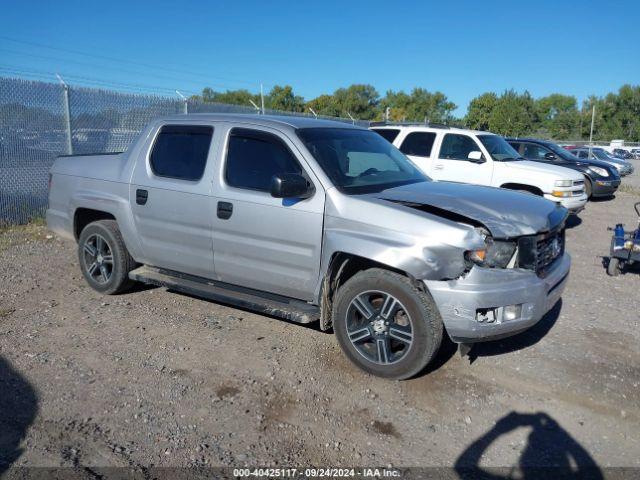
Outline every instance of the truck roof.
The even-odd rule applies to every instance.
[[[375,124],[371,125],[370,129],[389,129],[417,131],[439,132],[442,131],[449,133],[460,133],[480,135],[498,135],[492,132],[455,127],[451,127],[446,125],[432,124],[433,125],[418,123],[387,123],[385,124]]]
[[[174,115],[160,118],[163,121],[177,121],[192,120],[219,121],[249,123],[265,126],[286,126],[293,129],[308,128],[344,128],[363,129],[361,127],[344,122],[302,116],[272,115],[244,114],[195,113],[191,114]]]

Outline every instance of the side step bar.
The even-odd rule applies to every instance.
[[[271,294],[212,280],[163,269],[146,266],[142,266],[129,273],[129,278],[135,281],[163,287],[183,293],[242,308],[282,318],[299,323],[310,323],[320,318],[320,311],[318,307],[292,298]]]

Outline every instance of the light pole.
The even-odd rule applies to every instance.
[[[594,125],[595,113],[595,103],[592,107],[592,115],[590,132],[589,145],[589,158],[591,158],[592,154],[592,148],[593,144],[592,142]]]

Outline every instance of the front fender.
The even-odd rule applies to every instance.
[[[394,231],[389,231],[360,223],[356,228],[347,222],[337,218],[326,218],[321,265],[321,277],[324,278],[329,270],[331,261],[335,254],[342,253],[354,255],[368,259],[406,273],[414,278],[422,280],[432,280],[451,279],[459,277],[465,271],[464,249],[447,244],[427,235],[419,237]]]

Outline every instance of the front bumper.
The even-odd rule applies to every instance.
[[[592,196],[597,197],[610,196],[616,192],[621,182],[618,178],[617,180],[594,180],[592,183]]]
[[[581,193],[583,194],[569,197],[556,197],[550,194],[545,194],[544,197],[545,198],[560,204],[569,210],[569,213],[576,214],[583,210],[588,200],[586,193]]]
[[[529,328],[539,321],[559,300],[567,284],[571,260],[566,252],[556,262],[544,278],[538,277],[535,272],[523,269],[493,269],[474,267],[464,278],[448,281],[423,281],[438,307],[445,327],[452,340],[459,343],[473,343],[511,336]],[[520,317],[505,321],[502,317],[503,308],[512,305],[522,305]],[[477,321],[478,310],[496,309],[498,318],[491,323]]]

